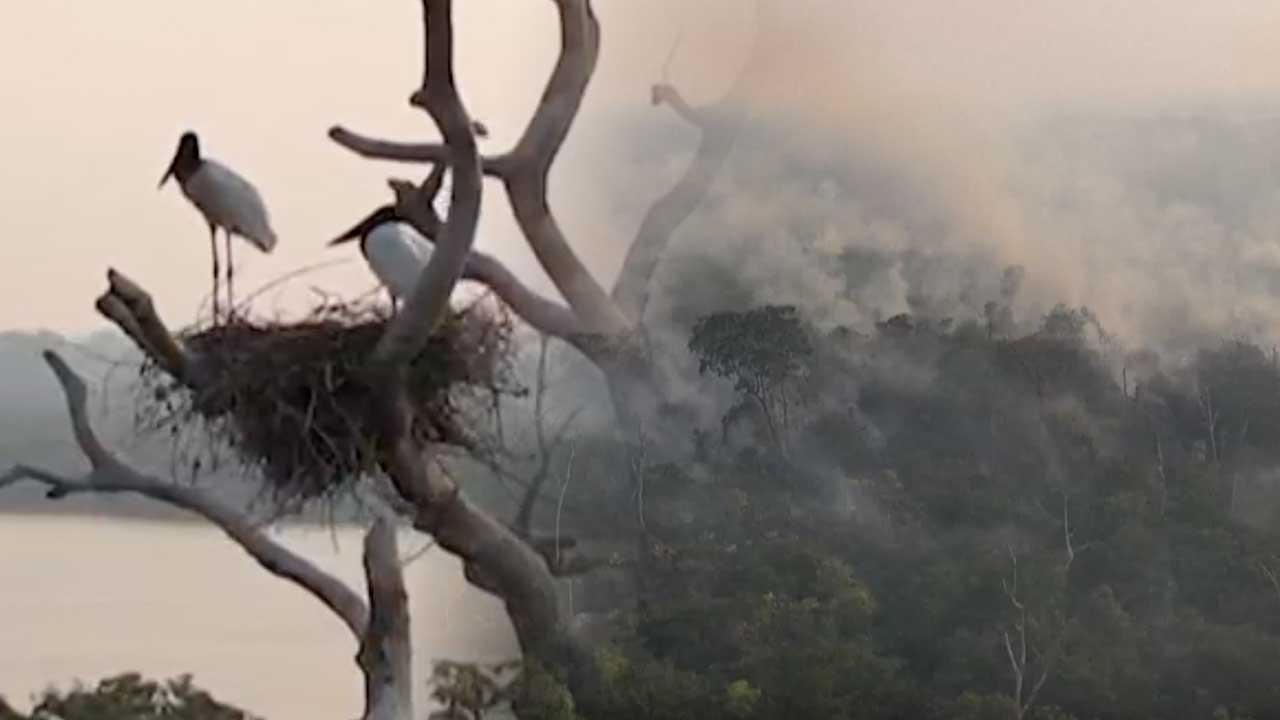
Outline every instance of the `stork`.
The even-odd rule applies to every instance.
[[[218,323],[219,260],[216,240],[217,230],[221,229],[225,232],[228,315],[234,315],[232,235],[238,235],[265,253],[271,253],[277,242],[266,207],[256,188],[236,172],[214,160],[202,157],[199,140],[195,133],[188,131],[181,136],[176,152],[158,187],[163,187],[170,177],[175,177],[183,194],[201,213],[209,227],[213,262],[213,320]]]
[[[431,255],[434,246],[410,222],[399,214],[394,205],[386,205],[379,208],[339,237],[329,242],[329,247],[359,240],[361,252],[373,273],[388,292],[394,313],[398,304],[410,296],[420,275]]]

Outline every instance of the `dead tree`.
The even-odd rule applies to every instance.
[[[1275,592],[1278,601],[1280,598],[1280,556],[1273,555],[1268,559],[1258,563],[1258,571],[1269,583]]]
[[[518,279],[499,259],[474,251],[467,261],[463,276],[490,288],[533,328],[574,346],[604,372],[621,425],[631,433],[668,396],[655,372],[643,329],[654,273],[676,230],[701,203],[728,157],[740,129],[764,55],[759,43],[723,100],[704,107],[691,107],[676,87],[665,82],[652,87],[652,104],[667,106],[701,134],[699,146],[683,177],[650,207],[630,245],[617,280],[610,292],[588,272],[559,226],[548,195],[549,173],[575,118],[596,65],[601,31],[589,0],[554,0],[560,18],[561,52],[532,119],[514,147],[505,153],[480,158],[480,172],[501,181],[520,230],[565,303],[538,295]],[[337,126],[329,131],[336,143],[366,158],[455,167],[457,156],[449,143],[409,143],[380,140]],[[424,192],[406,181],[392,181],[399,207],[429,239],[437,236],[444,224],[424,198]],[[763,16],[757,22],[763,28],[769,23]]]
[[[547,389],[547,369],[549,342],[548,336],[540,335],[534,395],[533,420],[534,439],[536,444],[536,465],[525,486],[525,492],[513,523],[517,532],[527,538],[534,538],[533,521],[535,506],[549,477],[556,450],[563,444],[567,433],[578,414],[578,409],[569,413],[548,437],[546,426],[545,398]]]
[[[1207,442],[1206,447],[1209,459],[1216,464],[1222,460],[1218,444],[1218,423],[1220,419],[1220,414],[1214,404],[1211,388],[1206,384],[1201,387],[1197,397],[1198,408],[1201,414],[1201,418],[1204,422]]]
[[[1027,600],[1020,596],[1017,554],[1010,547],[1011,571],[1010,578],[1001,580],[1002,588],[1013,610],[1012,635],[1009,628],[1002,629],[1001,635],[1014,682],[1013,697],[1016,720],[1023,720],[1034,705],[1036,699],[1051,673],[1062,638],[1062,634],[1048,643],[1048,647],[1042,647],[1043,638],[1035,637],[1038,623],[1027,607]]]
[[[1068,633],[1070,618],[1064,615],[1056,616],[1050,607],[1032,608],[1028,606],[1030,601],[1021,590],[1017,554],[1011,546],[1008,550],[1011,566],[1009,577],[1001,579],[1001,587],[1010,605],[1013,617],[1010,627],[1001,630],[1003,645],[1014,681],[1013,698],[1018,720],[1027,716],[1060,657]],[[1063,562],[1057,569],[1053,580],[1062,592],[1067,592],[1071,568],[1078,553],[1088,550],[1093,543],[1077,544],[1070,524],[1068,496],[1064,489],[1062,493],[1062,520]]]
[[[750,83],[764,57],[758,46],[724,100],[703,108],[691,107],[674,86],[664,83],[653,88],[653,104],[664,104],[701,133],[701,143],[684,176],[649,209],[627,254],[622,271],[611,293],[589,273],[559,226],[548,195],[548,174],[575,118],[596,65],[601,30],[589,0],[556,0],[562,48],[538,107],[516,145],[504,154],[482,157],[477,153],[476,130],[454,82],[452,0],[422,0],[426,44],[423,80],[409,102],[427,112],[443,137],[438,143],[406,143],[377,140],[336,126],[329,132],[333,141],[365,157],[434,165],[436,171],[421,185],[392,180],[398,206],[437,246],[411,297],[389,324],[369,360],[364,379],[377,400],[371,410],[380,465],[416,529],[431,536],[439,547],[461,559],[468,582],[503,599],[524,657],[563,673],[582,713],[590,717],[596,666],[574,635],[556,592],[555,577],[592,568],[590,561],[567,566],[552,560],[545,545],[524,536],[468,500],[452,479],[436,470],[410,432],[413,418],[405,390],[408,363],[421,350],[445,311],[454,285],[464,278],[486,285],[529,325],[578,349],[605,373],[622,429],[645,427],[645,417],[664,396],[644,339],[643,323],[654,273],[675,232],[701,202],[726,159],[743,120],[738,110],[749,105]],[[130,337],[151,361],[194,394],[213,383],[211,364],[174,338],[145,290],[120,273],[109,270],[107,291],[98,299],[96,308]],[[496,258],[472,250],[485,175],[501,180],[522,233],[564,301],[537,295]],[[381,628],[377,601],[372,612],[359,615],[356,595],[316,580],[314,568],[269,546],[220,509],[205,516],[225,527],[244,531],[244,543],[268,569],[295,580],[303,567],[304,585],[336,609],[356,632]],[[119,487],[200,511],[187,491],[143,481],[100,448],[80,416],[76,432],[95,469],[88,480],[103,490]],[[446,165],[453,177],[447,217],[441,219],[429,204],[440,187],[440,169]],[[372,698],[367,717],[402,717],[404,706]],[[391,644],[362,645],[361,663],[397,657]],[[61,493],[74,485],[25,467],[19,474],[49,483]],[[69,396],[83,397],[83,386],[63,372]],[[375,688],[385,688],[384,678],[399,675],[365,670]],[[392,586],[376,575],[371,591]],[[374,715],[394,706],[401,715]]]
[[[47,351],[43,356],[57,378],[64,393],[75,439],[91,468],[83,477],[67,477],[34,467],[17,465],[0,477],[0,489],[24,480],[47,485],[47,497],[54,500],[85,493],[132,493],[188,511],[217,526],[269,572],[304,589],[331,610],[351,632],[359,647],[356,660],[365,680],[364,720],[411,720],[413,711],[410,621],[393,519],[388,515],[377,518],[364,537],[364,562],[368,601],[343,582],[271,539],[246,515],[198,489],[151,477],[124,463],[101,443],[88,419],[86,384],[55,352]]]

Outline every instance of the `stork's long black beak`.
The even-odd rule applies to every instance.
[[[157,189],[162,188],[165,184],[174,174],[177,161],[176,157],[171,163],[160,180]]]
[[[179,162],[183,155],[181,145],[177,151],[176,151],[169,164],[157,187],[158,189],[163,187],[168,180],[176,174]]]
[[[341,235],[327,243],[328,246],[333,246],[356,240],[365,236],[379,225],[385,222],[394,221],[396,217],[394,206],[388,205],[379,208]]]
[[[354,241],[360,238],[368,231],[370,223],[369,219],[364,219],[341,235],[326,244],[330,247]]]

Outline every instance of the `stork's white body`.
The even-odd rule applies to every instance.
[[[228,167],[205,157],[194,174],[180,183],[182,193],[195,205],[210,225],[243,238],[264,252],[270,253],[276,245],[277,237],[271,226],[269,214],[261,196],[253,185]]]
[[[433,249],[431,243],[411,226],[402,222],[387,222],[379,225],[367,234],[362,244],[362,251],[371,270],[395,300],[404,301],[412,294],[417,280],[428,261]]]
[[[252,184],[226,166],[201,156],[199,139],[194,132],[187,131],[181,137],[176,151],[158,186],[163,187],[170,177],[175,177],[183,194],[199,211],[209,225],[213,272],[213,312],[215,323],[219,322],[218,291],[220,277],[216,237],[218,229],[222,229],[226,237],[226,275],[229,313],[234,316],[233,268],[231,235],[238,235],[265,253],[270,253],[276,245],[277,237],[271,226],[269,216],[262,198]]]

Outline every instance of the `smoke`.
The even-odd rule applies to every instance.
[[[803,304],[822,324],[861,327],[901,312],[979,315],[985,302],[1016,294],[1015,315],[1031,323],[1058,302],[1091,307],[1103,325],[1131,344],[1182,350],[1216,337],[1274,335],[1278,330],[1271,296],[1280,281],[1280,152],[1280,117],[1266,114],[1280,88],[1270,74],[1280,42],[1280,11],[1268,3],[1237,1],[1225,9],[1187,2],[1110,4],[1097,1],[1061,6],[994,1],[954,8],[913,0],[896,4],[810,0],[755,13],[753,4],[708,3],[690,19],[667,7],[668,24],[647,16],[652,37],[684,37],[672,63],[674,78],[697,101],[718,97],[750,50],[750,38],[764,18],[763,63],[754,64],[752,120],[707,202],[681,229],[660,271],[655,313],[685,327],[693,315],[753,301]],[[612,144],[587,173],[608,196],[600,224],[625,241],[650,199],[668,188],[689,161],[693,133],[671,117],[620,106],[610,124]],[[654,78],[662,45],[649,40],[647,58],[631,45],[605,66],[612,77]],[[1002,272],[1011,265],[1025,269],[1019,288],[1001,290]],[[717,13],[725,20],[720,28],[705,20]]]

